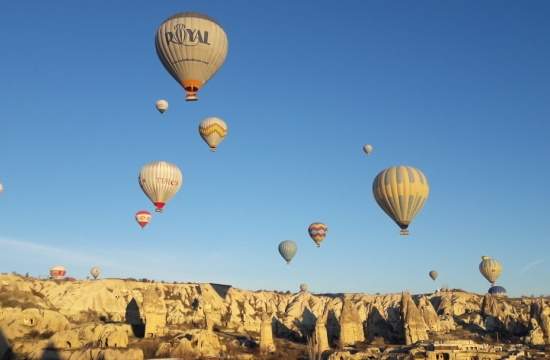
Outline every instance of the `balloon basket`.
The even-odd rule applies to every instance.
[[[409,230],[407,229],[403,229],[400,231],[400,235],[404,236],[408,236],[409,234]]]

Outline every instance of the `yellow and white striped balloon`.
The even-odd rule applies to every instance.
[[[208,145],[212,151],[216,151],[217,147],[224,139],[227,134],[228,130],[227,124],[221,119],[216,117],[210,117],[205,119],[200,123],[199,127],[199,131],[200,135],[203,139]]]
[[[482,256],[482,261],[479,265],[479,271],[490,283],[494,285],[496,281],[500,276],[502,272],[502,266],[497,260],[492,258],[488,256]]]
[[[161,212],[166,203],[179,191],[183,183],[183,176],[181,171],[176,165],[163,161],[156,161],[147,164],[142,167],[139,176],[139,184],[146,195],[154,204],[157,212]]]
[[[228,46],[227,35],[221,26],[213,19],[205,15],[187,12],[174,15],[161,24],[157,31],[155,43],[157,55],[166,69],[178,83],[182,85],[187,92],[186,101],[197,101],[197,92],[218,70],[224,62],[227,54]]]
[[[388,216],[394,220],[401,229],[401,235],[408,235],[408,226],[424,205],[429,195],[429,186],[428,181],[424,174],[418,169],[407,166],[394,166],[381,171],[376,177],[373,183],[373,194],[378,204]]]

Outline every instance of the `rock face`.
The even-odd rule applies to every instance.
[[[217,335],[209,331],[201,329],[194,329],[184,333],[181,340],[175,349],[171,352],[171,356],[185,358],[191,354],[192,355],[198,357],[212,357],[216,358],[220,356],[222,349],[219,339]]]
[[[166,321],[166,313],[167,311],[165,302],[160,296],[156,288],[152,287],[146,290],[143,296],[143,317],[145,324],[145,337],[154,337],[161,336],[165,333]]]
[[[413,344],[419,341],[428,339],[427,328],[421,313],[418,309],[409,293],[403,293],[402,296],[401,309],[402,313],[405,342],[406,345]]]
[[[326,351],[330,350],[330,347],[328,339],[327,328],[327,322],[329,313],[328,306],[323,313],[322,316],[318,317],[315,325],[313,345],[314,345],[316,353],[322,354]]]
[[[265,340],[260,343],[269,344],[277,337],[303,347],[307,339],[323,352],[330,352],[330,344],[346,347],[356,345],[351,354],[341,351],[342,356],[357,356],[356,351],[365,347],[367,343],[380,347],[405,343],[410,344],[427,338],[438,339],[458,333],[476,335],[498,330],[501,338],[515,339],[522,338],[528,344],[550,345],[550,308],[547,302],[530,298],[514,299],[495,299],[461,291],[444,291],[412,298],[407,294],[371,295],[367,294],[333,295],[319,295],[303,292],[293,294],[267,291],[246,291],[222,285],[185,283],[165,284],[127,280],[105,279],[94,281],[51,281],[0,274],[0,354],[10,347],[16,352],[30,358],[39,357],[49,345],[64,355],[82,356],[89,360],[105,354],[109,356],[140,356],[134,351],[136,344],[157,343],[156,339],[141,339],[145,337],[162,337],[162,357],[168,357],[175,349],[216,357],[223,352],[223,345],[229,335],[247,339],[259,334],[268,340],[271,327],[271,341]],[[157,349],[144,348],[147,357],[152,357]],[[277,354],[286,350],[279,345]],[[249,343],[249,353],[255,351]]]
[[[419,300],[418,308],[421,314],[425,324],[428,330],[434,332],[439,332],[441,329],[439,318],[434,308],[429,300],[423,295]]]
[[[352,346],[359,342],[363,342],[365,340],[363,326],[361,319],[356,308],[350,298],[346,297],[344,300],[339,322],[340,326],[340,336],[339,345],[341,349],[348,346]]]
[[[263,354],[275,352],[276,350],[275,344],[273,340],[272,319],[273,319],[271,313],[263,313],[261,317],[260,336],[260,352]]]

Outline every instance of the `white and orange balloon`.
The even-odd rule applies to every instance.
[[[152,217],[151,213],[145,210],[140,210],[142,211],[138,211],[135,215],[135,219],[142,229],[149,224],[150,221]]]
[[[199,134],[208,145],[212,151],[216,151],[218,145],[223,141],[227,134],[228,130],[227,124],[221,119],[216,117],[208,117],[201,122],[199,126]]]
[[[198,101],[197,93],[218,70],[224,62],[227,54],[228,46],[227,35],[221,26],[213,19],[205,15],[189,12],[176,14],[164,21],[159,27],[156,34],[155,43],[157,55],[168,72],[186,90],[186,101]]]
[[[139,182],[140,186],[146,195],[156,207],[155,211],[161,212],[167,202],[171,200],[180,189],[183,183],[183,176],[181,171],[176,165],[163,161],[154,161],[143,166],[139,174]]]

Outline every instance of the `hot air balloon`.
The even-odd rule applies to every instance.
[[[217,147],[224,139],[227,134],[228,129],[226,123],[222,119],[215,117],[210,117],[205,119],[200,123],[199,127],[199,131],[200,135],[203,139],[208,145],[212,151],[216,151]]]
[[[135,215],[135,218],[137,222],[141,227],[143,229],[150,221],[152,216],[151,213],[145,210],[140,210],[142,211],[138,211]]]
[[[328,227],[325,224],[317,222],[311,224],[308,229],[308,232],[310,236],[317,246],[318,247],[320,247],[321,242],[324,240],[328,231]]]
[[[163,99],[159,99],[161,100],[156,101],[156,108],[161,114],[165,112],[168,108],[169,105],[167,101]]]
[[[280,243],[278,247],[278,250],[281,256],[285,259],[287,263],[291,263],[290,262],[295,255],[297,251],[297,246],[295,242],[290,240],[285,240]]]
[[[365,153],[365,154],[369,155],[373,150],[373,146],[369,144],[367,144],[363,146],[363,150]]]
[[[429,277],[433,280],[435,281],[437,279],[438,275],[437,271],[433,270],[429,272]]]
[[[101,271],[99,267],[95,266],[90,269],[90,273],[94,279],[97,279],[101,273]]]
[[[492,287],[488,289],[488,293],[495,296],[506,296],[506,290],[504,287],[500,286],[492,286]]]
[[[222,27],[210,17],[195,13],[187,12],[177,14],[164,21],[157,30],[155,42],[157,54],[165,68],[176,81],[181,84],[187,93],[186,101],[197,101],[197,93],[218,70],[224,62],[227,54],[228,44],[227,36]]]
[[[496,260],[488,256],[482,256],[482,260],[479,266],[479,270],[482,275],[493,285],[494,285],[496,281],[502,273],[502,267],[500,263]]]
[[[373,194],[378,204],[388,216],[394,220],[401,229],[401,235],[408,235],[408,227],[413,219],[422,208],[428,197],[429,193],[429,186],[428,181],[424,174],[419,170],[415,168],[407,166],[394,166],[381,171],[376,177],[373,183]]]
[[[2,193],[4,189],[3,185],[4,184],[0,183],[0,193]]]
[[[58,265],[56,266],[54,266],[49,270],[50,278],[56,280],[62,280],[64,279],[66,274],[66,270],[65,267]]]
[[[157,212],[161,212],[167,202],[178,192],[182,185],[183,181],[183,176],[180,170],[176,165],[163,161],[157,161],[146,164],[142,168],[139,175],[139,184],[146,195],[154,204]]]
[[[299,288],[300,290],[300,292],[308,292],[308,285],[304,283],[300,284]]]

